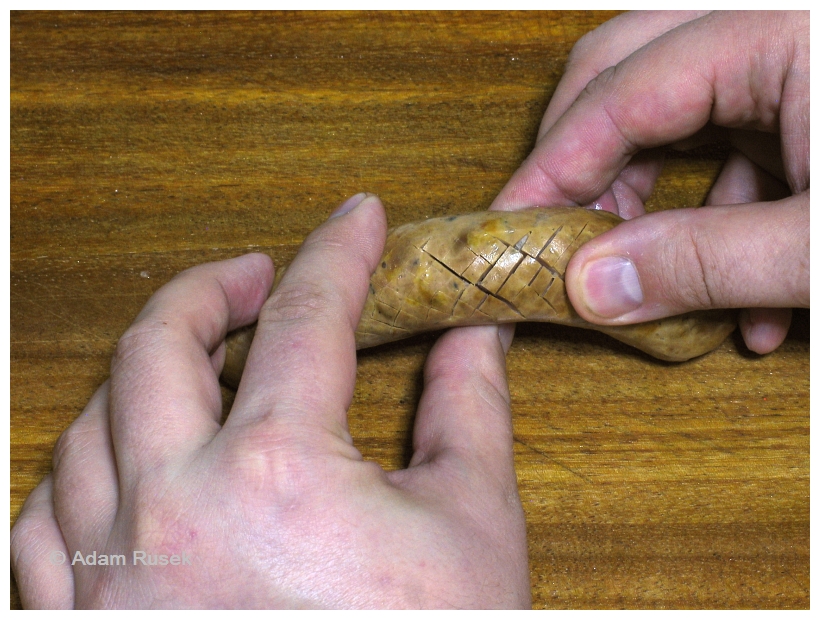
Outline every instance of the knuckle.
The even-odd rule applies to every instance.
[[[12,565],[15,569],[19,569],[29,551],[36,548],[40,545],[42,524],[41,519],[37,516],[24,511],[22,512],[13,526],[10,533],[10,544]]]
[[[97,458],[100,441],[106,431],[96,419],[87,417],[88,415],[85,410],[56,440],[52,453],[52,465],[56,476],[68,467],[73,467],[82,462],[90,462]]]
[[[298,282],[298,283],[279,288],[265,303],[260,313],[259,323],[299,322],[307,321],[324,316],[335,301],[330,293],[318,284],[311,282]]]
[[[511,402],[509,393],[509,389],[505,372],[494,369],[481,369],[479,376],[478,384],[483,399],[491,410],[505,414],[509,411]]]
[[[734,263],[746,260],[745,252],[738,255],[730,250],[720,236],[705,234],[701,229],[692,231],[692,245],[696,260],[697,268],[693,270],[694,283],[700,293],[698,298],[701,308],[715,308],[724,307],[726,298],[737,298],[737,294],[732,289],[732,278],[726,278],[723,274],[737,273],[737,267]]]
[[[144,352],[153,350],[162,336],[168,333],[168,321],[160,320],[148,322],[143,320],[132,324],[118,341],[111,361],[111,373],[114,374],[116,370],[122,367],[135,357],[140,355]]]
[[[251,497],[275,497],[277,501],[286,503],[302,494],[312,478],[312,469],[309,465],[309,446],[298,439],[301,434],[287,423],[282,421],[266,420],[264,430],[256,426],[243,435],[240,440],[231,443],[223,455],[227,467],[232,473],[231,479],[238,481],[238,486],[245,490]]]
[[[55,470],[65,466],[70,460],[73,455],[82,451],[86,441],[82,433],[78,433],[75,425],[70,425],[60,436],[56,442],[52,452],[52,463]]]
[[[680,224],[672,231],[670,236],[679,242],[666,245],[666,253],[661,262],[668,267],[664,271],[662,286],[665,294],[675,307],[685,310],[705,309],[719,307],[719,282],[717,278],[721,272],[720,252],[716,251],[713,240],[707,235],[703,234],[695,228]]]
[[[584,88],[579,97],[579,99],[584,98],[593,98],[597,96],[607,88],[611,84],[615,77],[616,71],[616,66],[608,66],[599,72],[595,77],[590,80]]]
[[[185,533],[195,528],[197,519],[193,514],[184,512],[180,513],[179,506],[175,501],[167,499],[167,490],[164,494],[157,492],[157,488],[151,484],[135,485],[129,501],[138,509],[132,510],[129,526],[129,536],[135,549],[152,550],[159,550],[178,543],[188,537]]]
[[[54,550],[52,545],[55,541],[52,528],[56,526],[53,516],[49,514],[43,505],[42,486],[47,482],[44,480],[32,491],[32,495],[27,499],[20,513],[10,531],[10,541],[11,565],[18,576],[29,569],[33,563],[42,561],[44,555]],[[33,499],[35,495],[39,496],[37,502]]]

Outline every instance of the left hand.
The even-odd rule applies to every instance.
[[[12,562],[24,607],[187,608],[328,608],[525,607],[530,605],[525,519],[517,492],[505,357],[509,341],[494,325],[451,331],[438,342],[426,363],[426,383],[415,422],[414,453],[408,469],[388,472],[362,458],[347,430],[347,414],[357,377],[354,332],[385,237],[385,215],[376,196],[360,201],[351,212],[332,218],[309,236],[278,288],[260,311],[274,278],[270,259],[258,254],[196,267],[179,275],[155,294],[118,344],[110,377],[55,446],[53,472],[31,493],[12,531]],[[219,381],[226,331],[254,321],[259,314],[259,326],[232,411],[222,427]],[[123,556],[124,566],[71,564],[78,553],[83,557]],[[156,557],[165,556],[168,565],[142,565],[137,552]]]

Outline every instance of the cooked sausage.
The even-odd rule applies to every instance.
[[[570,304],[563,277],[570,258],[583,243],[617,225],[622,219],[607,212],[575,208],[551,208],[509,212],[480,212],[426,220],[397,227],[388,233],[382,260],[371,278],[369,291],[356,335],[357,348],[366,348],[412,336],[417,333],[458,326],[506,322],[543,321],[598,330],[664,361],[684,361],[717,348],[736,326],[735,311],[700,311],[640,324],[612,327],[594,325],[581,319]],[[230,335],[223,379],[237,386],[253,334],[253,327]]]

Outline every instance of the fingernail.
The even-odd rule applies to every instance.
[[[498,324],[498,337],[501,343],[505,355],[509,352],[515,333],[515,323]]]
[[[615,318],[638,308],[643,302],[643,295],[638,274],[632,261],[624,257],[606,257],[591,262],[584,271],[582,277],[582,289],[584,297],[584,303],[591,312],[602,318]]]
[[[367,198],[368,194],[364,192],[361,192],[351,197],[333,211],[329,217],[329,219],[346,214],[357,206]]]

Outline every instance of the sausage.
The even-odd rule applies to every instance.
[[[567,298],[564,280],[565,269],[574,252],[587,241],[624,221],[612,213],[576,208],[550,208],[510,212],[488,211],[430,219],[397,227],[388,233],[382,260],[371,277],[369,291],[355,336],[358,349],[375,346],[422,332],[466,325],[530,321],[552,322],[600,331],[664,361],[684,361],[704,354],[718,347],[737,325],[736,312],[728,310],[700,311],[634,325],[600,326],[586,322],[576,312]],[[228,335],[223,380],[230,385],[238,385],[253,335],[253,326]]]

